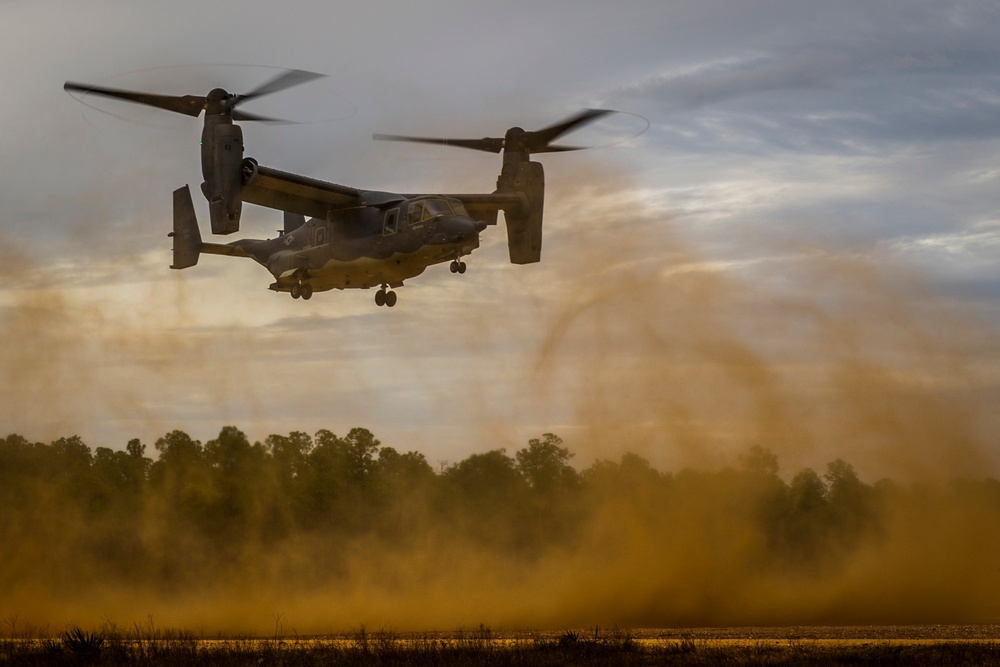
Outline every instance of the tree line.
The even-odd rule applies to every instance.
[[[850,463],[837,459],[820,472],[807,468],[786,479],[779,475],[778,458],[764,447],[749,448],[736,466],[716,471],[661,472],[637,454],[625,454],[618,460],[599,460],[581,471],[572,466],[574,455],[557,435],[546,433],[512,454],[496,448],[435,469],[421,453],[386,447],[366,428],[353,428],[344,437],[323,429],[312,435],[297,431],[252,442],[237,427],[225,426],[216,438],[203,443],[176,429],[155,441],[152,453],[137,439],[122,450],[89,446],[76,436],[42,444],[12,434],[0,442],[0,588],[42,578],[54,585],[73,587],[89,577],[129,584],[141,582],[168,590],[223,578],[266,553],[306,554],[299,559],[280,559],[293,575],[322,562],[322,577],[347,576],[348,550],[361,542],[404,552],[432,542],[459,545],[528,562],[554,550],[569,553],[601,543],[600,531],[627,524],[654,544],[716,535],[721,546],[740,540],[750,545],[742,557],[761,569],[809,571],[831,567],[862,544],[877,541],[884,532],[889,503],[915,491],[884,480],[872,485],[861,481]],[[951,491],[986,497],[992,507],[1000,508],[1000,484],[989,478]]]

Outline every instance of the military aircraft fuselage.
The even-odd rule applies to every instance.
[[[427,266],[451,260],[456,263],[479,246],[479,234],[488,223],[472,219],[460,201],[444,196],[429,195],[409,198],[381,193],[387,202],[376,206],[362,206],[333,212],[328,220],[314,218],[287,226],[277,238],[265,240],[245,239],[226,244],[202,244],[202,252],[250,257],[269,270],[276,281],[269,287],[276,291],[290,292],[302,285],[308,285],[311,291],[382,286],[399,287],[405,280],[421,274]]]

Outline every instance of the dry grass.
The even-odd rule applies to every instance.
[[[298,666],[411,665],[415,666],[516,665],[523,667],[565,665],[798,665],[840,666],[845,665],[1000,665],[1000,641],[982,638],[921,639],[916,637],[896,638],[792,638],[775,635],[759,638],[736,638],[723,629],[713,638],[711,631],[655,637],[618,629],[548,633],[499,634],[481,625],[477,630],[443,634],[406,634],[387,631],[369,632],[362,628],[350,636],[331,638],[203,638],[184,631],[165,631],[137,626],[128,631],[110,625],[95,632],[74,628],[58,637],[29,637],[30,631],[0,639],[0,665],[131,665],[194,666],[263,665]]]

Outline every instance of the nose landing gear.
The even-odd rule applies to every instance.
[[[464,274],[466,271],[466,263],[458,259],[456,259],[451,263],[450,267],[450,271],[453,273]]]

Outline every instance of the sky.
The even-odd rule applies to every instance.
[[[786,473],[843,457],[865,477],[1000,473],[1000,267],[1000,44],[1000,7],[989,1],[750,2],[722,0],[630,2],[220,2],[125,3],[3,0],[0,4],[2,171],[0,182],[0,373],[0,430],[42,441],[78,434],[91,446],[121,448],[135,436],[148,445],[175,428],[207,441],[230,423],[258,441],[273,433],[368,427],[386,446],[422,452],[436,468],[497,447],[511,453],[547,431],[562,436],[579,467],[632,450],[662,469],[732,465],[749,445],[775,450]],[[541,264],[509,265],[503,225],[486,230],[464,276],[435,265],[400,289],[396,308],[375,308],[370,290],[322,292],[307,302],[270,292],[270,274],[250,261],[208,255],[187,271],[170,271],[171,191],[200,183],[199,120],[107,100],[76,99],[61,89],[66,80],[176,95],[249,90],[287,67],[322,73],[326,77],[246,105],[246,111],[303,121],[294,125],[244,124],[246,152],[263,165],[365,189],[407,192],[491,192],[500,166],[497,155],[370,141],[375,132],[464,137],[500,136],[511,125],[535,130],[591,106],[625,112],[572,138],[593,150],[539,157],[546,170],[545,237]],[[280,226],[280,213],[247,205],[239,237],[267,238]],[[207,203],[196,199],[197,214],[207,227]]]

